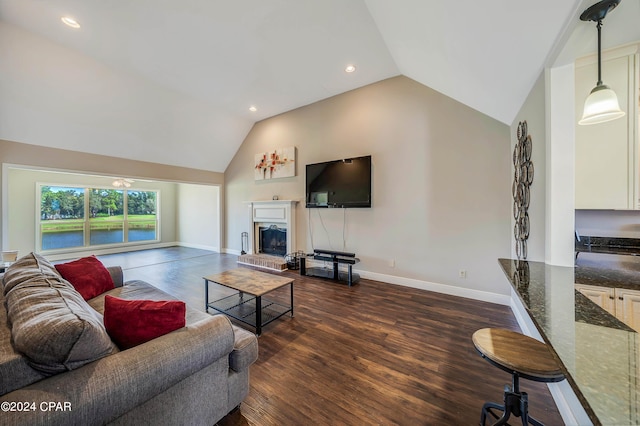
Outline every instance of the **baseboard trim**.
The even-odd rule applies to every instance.
[[[97,246],[92,246],[89,250],[70,251],[55,254],[46,253],[42,254],[49,260],[55,261],[85,257],[93,255],[100,255],[115,254],[125,252],[137,251],[149,249],[173,247],[180,244],[176,242],[162,242],[160,243],[148,243],[135,245],[106,248],[97,248]]]
[[[547,384],[549,389],[566,426],[591,426],[594,424],[588,416],[567,380],[557,383],[551,383]]]
[[[179,242],[175,244],[177,245],[177,246],[190,248],[206,250],[215,252],[220,253],[221,251],[219,247],[210,246],[201,244],[196,244],[181,242]]]
[[[524,306],[512,287],[511,292],[509,307],[510,306],[515,317],[523,333],[540,341],[543,341],[542,337],[537,328],[531,319]]]
[[[466,288],[431,282],[415,279],[354,269],[362,278],[393,284],[451,295],[509,306],[510,304],[510,296]]]
[[[509,306],[511,299],[509,295],[505,295],[471,289],[410,278],[379,273],[362,270],[358,270],[354,268],[353,272],[359,274],[361,278],[414,288],[445,294]],[[235,255],[242,255],[239,250],[224,248],[220,252]]]

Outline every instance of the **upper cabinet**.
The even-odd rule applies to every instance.
[[[638,45],[634,44],[603,52],[602,69],[602,81],[616,92],[621,109],[627,114],[622,118],[605,123],[583,126],[577,124],[582,115],[585,100],[597,81],[597,55],[579,59],[575,65],[576,130],[575,135],[575,209],[640,209],[639,186],[640,169],[638,136],[639,86]]]

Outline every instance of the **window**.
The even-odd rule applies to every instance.
[[[40,185],[40,246],[42,250],[54,250],[89,246],[125,244],[131,242],[158,241],[157,231],[158,227],[157,204],[158,195],[157,191],[118,190],[106,188],[69,187]]]
[[[89,225],[90,245],[124,243],[124,195],[122,190],[104,189],[89,189],[89,210],[90,214]]]
[[[40,200],[40,223],[41,245],[42,250],[49,250],[84,246],[84,208],[84,198],[85,192],[83,188],[42,186]]]
[[[156,240],[156,226],[157,222],[156,207],[156,193],[147,191],[133,191],[129,190],[127,193],[127,221],[128,241],[139,241]]]

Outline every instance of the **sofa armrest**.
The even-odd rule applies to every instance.
[[[122,351],[86,365],[78,369],[56,375],[0,397],[0,401],[34,403],[35,410],[3,413],[3,425],[102,424],[110,422],[198,371],[222,358],[228,359],[234,345],[234,333],[229,318],[218,314],[128,350]],[[60,412],[54,409],[40,410],[41,403],[60,403]]]
[[[123,279],[123,271],[121,267],[119,266],[111,266],[106,268],[109,272],[112,278],[115,287],[122,287],[124,282]]]
[[[256,335],[248,331],[234,325],[233,328],[235,337],[234,348],[229,357],[230,368],[237,372],[241,372],[248,369],[258,358],[258,343]]]

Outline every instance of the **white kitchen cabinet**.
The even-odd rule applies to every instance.
[[[585,100],[597,81],[597,56],[595,55],[576,61],[575,76],[575,108],[576,112],[575,149],[575,209],[636,209],[640,207],[638,192],[638,178],[640,174],[640,167],[638,159],[638,45],[630,45],[603,53],[602,70],[602,81],[616,92],[621,109],[627,114],[622,118],[601,124],[583,126],[576,124],[581,117]]]
[[[640,331],[640,291],[636,290],[620,289],[616,289],[616,316],[626,324],[637,331]]]
[[[596,304],[615,316],[616,314],[616,309],[615,288],[587,285],[579,284],[575,284],[575,288]]]
[[[633,329],[640,332],[640,290],[636,290],[619,288],[613,288],[580,284],[575,284],[576,291],[577,290],[599,306]]]

